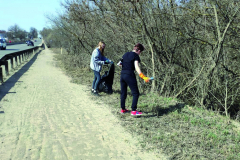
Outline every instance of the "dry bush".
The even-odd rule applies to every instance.
[[[45,37],[48,39],[53,38],[56,46],[60,46],[66,48],[69,54],[73,55],[72,60],[80,67],[85,67],[89,64],[91,53],[99,41],[103,41],[107,44],[106,51],[106,56],[117,63],[118,61],[125,52],[130,51],[135,43],[140,42],[144,44],[147,49],[140,56],[142,61],[141,66],[142,71],[149,76],[154,76],[155,80],[151,84],[147,85],[140,83],[140,90],[143,92],[156,92],[160,95],[177,97],[182,99],[189,104],[195,104],[207,108],[211,108],[222,111],[228,116],[230,110],[232,115],[239,110],[239,95],[238,97],[239,83],[239,38],[237,34],[239,30],[239,2],[232,0],[211,0],[207,1],[199,0],[175,2],[176,1],[159,1],[153,0],[147,1],[143,0],[138,2],[133,1],[111,0],[92,1],[82,0],[66,0],[62,5],[65,12],[56,17],[48,17],[55,27],[52,30],[50,37]]]

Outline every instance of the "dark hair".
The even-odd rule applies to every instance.
[[[133,50],[137,50],[136,51],[140,50],[141,52],[145,49],[143,45],[139,43],[138,43],[134,46]]]

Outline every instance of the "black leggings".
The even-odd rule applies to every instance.
[[[139,96],[139,92],[137,84],[137,80],[136,79],[135,74],[130,75],[128,74],[121,74],[120,82],[121,84],[121,108],[124,109],[125,109],[125,101],[127,97],[127,86],[128,88],[128,85],[131,90],[132,96],[133,96],[132,105],[131,107],[133,112],[134,111],[137,109],[137,105]]]

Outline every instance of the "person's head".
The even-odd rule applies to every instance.
[[[103,56],[104,56],[104,52],[105,44],[103,41],[100,41],[98,44],[97,49],[98,47],[100,51]]]
[[[143,45],[139,43],[138,43],[134,46],[133,51],[138,54],[139,54],[145,49]]]

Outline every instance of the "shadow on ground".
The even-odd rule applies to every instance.
[[[167,107],[163,107],[159,106],[155,107],[154,108],[152,111],[153,112],[143,112],[147,114],[145,115],[143,115],[142,118],[160,117],[161,116],[177,111],[178,113],[182,112],[182,110],[185,106],[185,104],[183,103],[178,103],[175,105],[170,105]],[[155,114],[150,114],[153,113]]]
[[[158,108],[157,113],[158,111],[158,116],[162,116],[169,113],[177,111],[179,114],[182,110],[183,107],[184,109],[185,104],[183,103],[179,103],[175,105],[170,105],[169,107],[165,108]]]
[[[24,65],[22,67],[3,83],[0,86],[0,101],[1,101],[3,97],[7,94],[14,94],[17,92],[9,92],[10,89],[18,82],[22,83],[21,82],[23,81],[18,81],[21,76],[30,68],[37,58],[38,56],[38,54],[40,54],[42,50],[40,51],[34,55],[30,61],[29,61]]]

